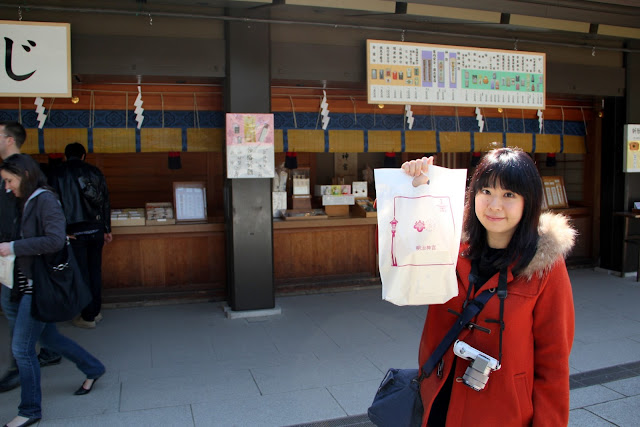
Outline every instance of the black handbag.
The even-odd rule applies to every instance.
[[[392,368],[388,370],[376,393],[372,404],[368,409],[368,417],[377,427],[408,427],[421,426],[424,410],[420,393],[420,383],[423,378],[428,377],[436,365],[441,359],[464,327],[483,309],[485,304],[496,293],[486,290],[468,304],[460,316],[460,320],[455,323],[420,370],[416,369],[398,369]]]
[[[34,257],[32,271],[33,288],[31,314],[35,319],[45,322],[59,322],[71,320],[77,315],[92,301],[92,295],[83,278],[69,241],[67,240],[63,248],[56,253],[39,255]]]
[[[424,411],[420,393],[420,377],[418,369],[399,369],[391,368],[387,372],[375,396],[372,404],[368,411],[368,417],[376,426],[383,427],[412,427],[421,425]]]

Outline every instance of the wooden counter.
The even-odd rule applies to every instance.
[[[113,236],[126,235],[162,234],[187,233],[195,233],[224,231],[225,224],[221,223],[196,223],[192,224],[186,224],[143,226],[129,226],[113,227],[112,232]]]
[[[377,222],[377,217],[371,217],[365,218],[363,217],[331,217],[323,219],[288,220],[278,219],[274,219],[273,226],[274,230],[279,229],[306,228],[323,228],[343,226],[368,225],[376,226]]]
[[[221,300],[226,298],[226,261],[224,223],[207,223],[205,224],[182,224],[158,226],[143,226],[113,227],[113,241],[103,249],[103,286],[105,293],[105,301],[112,302],[174,297],[207,297]]]
[[[134,226],[113,228],[113,241],[103,250],[103,284],[106,302],[137,301],[152,299],[207,297],[211,299],[222,300],[227,299],[225,223],[216,222],[203,224],[181,224],[161,226]],[[273,220],[274,269],[274,280],[277,293],[296,291],[307,289],[316,291],[325,287],[350,286],[374,283],[378,281],[376,250],[376,218],[339,218],[301,220]]]
[[[157,226],[113,227],[113,243],[105,246],[103,264],[103,281],[106,301],[138,301],[151,298],[202,297],[218,300],[227,300],[225,223],[213,222],[204,224],[184,224]],[[331,288],[378,284],[376,218],[348,217],[331,217],[320,219],[289,220],[273,219],[273,246],[274,280],[276,294],[291,292],[316,292]],[[578,239],[568,261],[588,258],[591,250],[591,230],[592,215],[589,207],[553,210],[567,216],[579,232]]]
[[[351,286],[376,282],[378,277],[376,247],[376,218],[330,218],[326,219],[292,220],[274,220],[274,273],[276,292],[292,291],[304,287],[315,290],[325,287]]]

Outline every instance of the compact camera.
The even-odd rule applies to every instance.
[[[462,341],[456,340],[453,349],[455,355],[464,359],[472,361],[462,377],[462,382],[476,391],[481,391],[485,387],[491,372],[500,369],[500,364],[496,359],[483,353]]]

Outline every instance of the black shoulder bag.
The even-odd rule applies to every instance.
[[[71,320],[85,307],[91,302],[92,296],[89,288],[84,281],[68,238],[60,251],[50,254],[42,254],[33,257],[32,276],[33,284],[31,314],[35,319],[45,322],[59,322]],[[42,230],[37,230],[39,237],[43,234]]]
[[[472,325],[471,320],[480,313],[490,298],[496,294],[495,289],[483,291],[479,296],[465,304],[457,322],[453,325],[421,369],[400,369],[392,368],[388,370],[376,393],[372,404],[368,409],[368,417],[377,427],[408,427],[421,426],[424,410],[420,393],[420,383],[424,378],[428,377],[461,332],[466,327]],[[477,275],[474,267],[470,275],[469,293]],[[506,285],[506,271],[500,273],[500,281]]]

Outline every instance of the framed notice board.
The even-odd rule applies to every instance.
[[[543,208],[551,209],[558,208],[569,208],[563,177],[559,176],[542,176],[544,197]]]
[[[204,182],[173,182],[174,192],[174,196],[175,216],[176,222],[207,222],[206,188]]]
[[[413,43],[378,40],[367,40],[367,76],[368,104],[379,104],[441,105],[483,107],[502,107],[528,109],[544,109],[546,88],[546,53],[489,49],[457,46]]]

